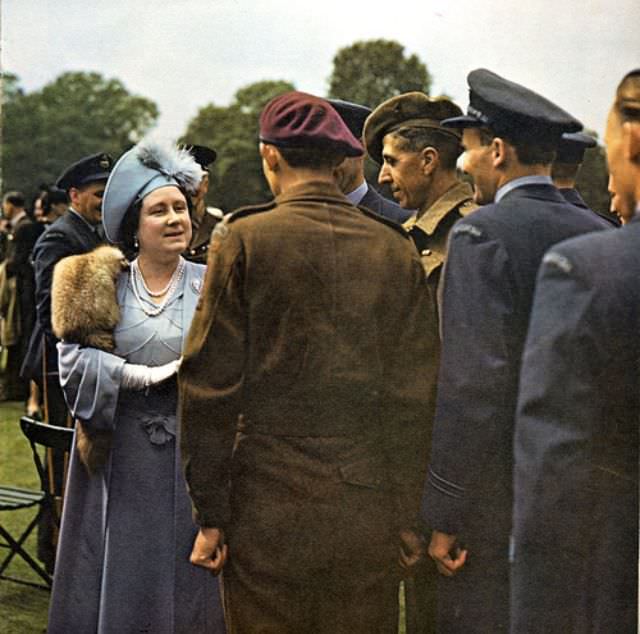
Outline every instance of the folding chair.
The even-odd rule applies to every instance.
[[[37,445],[54,448],[66,452],[70,452],[73,441],[73,429],[54,426],[38,422],[24,415],[20,421],[21,428],[30,443],[36,468],[40,479],[41,486],[40,490],[31,490],[10,486],[0,486],[0,511],[13,511],[26,508],[37,507],[36,515],[17,539],[0,523],[0,534],[7,542],[0,546],[9,547],[9,553],[0,564],[0,578],[24,584],[47,589],[51,587],[52,579],[44,567],[25,550],[24,543],[38,523],[46,505],[55,503],[56,496],[60,496],[62,492],[57,490],[50,491],[46,484],[45,467],[39,454]],[[5,575],[5,571],[16,555],[20,556],[45,583],[39,584]]]

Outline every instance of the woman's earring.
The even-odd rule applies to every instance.
[[[139,248],[139,244],[137,236],[137,234],[135,234],[133,243],[134,249],[138,250]]]

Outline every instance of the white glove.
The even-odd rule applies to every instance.
[[[123,367],[121,382],[121,388],[129,390],[141,390],[153,385],[158,384],[176,374],[181,364],[182,358],[180,358],[163,365],[154,367],[143,365],[126,363]]]

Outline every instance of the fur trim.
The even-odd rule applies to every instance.
[[[177,147],[168,143],[164,143],[157,139],[149,138],[140,142],[136,148],[136,154],[141,163],[150,169],[154,169],[169,177],[173,178],[191,195],[195,194],[202,179],[202,169],[195,161],[193,157],[186,149]]]
[[[116,294],[116,283],[120,274],[128,265],[123,253],[117,248],[109,246],[100,246],[92,252],[63,258],[55,266],[52,285],[52,328],[56,337],[65,341],[110,351],[114,348],[113,331],[121,317]]]
[[[54,269],[52,288],[52,325],[55,336],[66,341],[109,351],[115,348],[113,332],[120,318],[116,287],[119,274],[129,266],[123,254],[117,247],[101,246],[91,252],[64,258],[57,263]],[[76,420],[76,443],[80,459],[91,475],[99,472],[106,463],[111,449],[112,431],[93,430]]]

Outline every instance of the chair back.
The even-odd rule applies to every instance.
[[[30,442],[34,460],[38,473],[40,477],[43,490],[47,490],[50,486],[50,480],[47,479],[44,463],[38,451],[38,446],[46,447],[59,450],[65,452],[70,452],[73,445],[74,430],[70,428],[51,425],[37,421],[27,416],[23,416],[20,420],[20,425],[23,433]],[[53,495],[58,496],[63,495],[62,486],[56,486]]]

